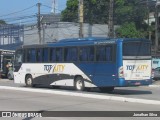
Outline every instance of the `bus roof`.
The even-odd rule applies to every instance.
[[[75,46],[91,45],[105,42],[105,44],[109,43],[112,44],[117,42],[118,41],[142,41],[151,42],[150,40],[141,38],[114,38],[98,37],[88,37],[86,38],[77,38],[63,39],[56,42],[50,42],[45,44],[39,45],[41,44],[36,45],[38,44],[34,45],[36,44],[30,45],[25,45],[21,47],[23,48],[27,48],[34,47],[36,48],[41,47],[45,47],[49,46],[47,47],[56,46],[54,47],[63,46],[72,46],[77,45]]]
[[[129,41],[142,40],[142,41],[145,40],[145,41],[148,39],[140,38],[113,38],[99,37],[88,37],[84,38],[77,38],[63,39],[57,42],[74,42],[87,41],[98,41],[102,40],[113,41],[121,40],[125,41]]]

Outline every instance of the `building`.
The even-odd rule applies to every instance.
[[[18,46],[22,44],[23,44],[24,36],[24,26],[18,25],[14,25],[7,24],[3,25],[0,25],[0,49],[7,49],[9,50],[16,49],[16,46]]]
[[[53,24],[43,24],[41,27],[41,38],[43,42],[41,43],[54,42],[62,39],[71,38],[78,38],[79,36],[79,25],[78,23],[70,22],[56,22]],[[84,37],[108,37],[108,25],[104,24],[95,24],[91,26],[89,24],[85,23],[83,28],[84,30]],[[39,38],[37,26],[27,26],[29,27],[25,27],[24,32],[24,45],[34,44],[38,44],[39,42]],[[119,26],[115,26],[116,29]]]

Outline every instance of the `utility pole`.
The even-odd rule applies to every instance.
[[[109,14],[108,28],[109,32],[108,30],[108,37],[113,38],[114,38],[114,31],[113,18],[113,12],[114,0],[110,0]]]
[[[56,12],[56,1],[54,0],[54,15]]]
[[[147,0],[147,15],[148,13],[147,18],[147,22],[149,26],[149,18],[150,20],[149,15],[149,11],[150,13],[149,6],[149,1]]]
[[[40,9],[41,3],[37,3],[38,9],[37,23],[38,27],[37,25],[38,29],[39,40],[39,44],[42,44],[41,33],[41,22],[40,17],[41,17],[40,13]]]
[[[46,43],[45,42],[45,35],[46,23],[45,23],[43,24],[42,25],[43,38],[43,43],[42,44]]]
[[[155,19],[155,44],[154,49],[155,47],[155,54],[158,50],[158,46],[159,46],[158,42],[159,36],[158,38],[158,34],[159,20],[159,14],[158,16],[159,10],[158,11],[159,7],[160,3],[159,4],[158,0],[156,0],[156,6]]]
[[[51,12],[55,15],[56,11],[56,0],[53,0],[52,3],[52,8]]]
[[[88,12],[89,21],[88,32],[88,37],[92,37],[92,29],[93,23],[93,19],[92,15],[93,17],[92,9],[93,7],[90,1],[88,3],[88,7],[90,8]]]
[[[150,18],[150,13],[149,4],[149,0],[147,0],[147,4],[146,2],[147,8],[147,22],[148,26],[150,26],[150,22],[149,24]],[[148,39],[151,40],[151,32],[149,28],[148,33]]]
[[[148,26],[150,26],[150,14],[149,1],[147,0],[147,4],[148,16]],[[151,39],[152,31],[151,33],[150,28],[148,32],[149,38],[150,41]]]
[[[83,34],[83,11],[84,7],[83,0],[79,0],[79,26],[80,24],[79,33],[79,38],[83,38],[84,37]]]

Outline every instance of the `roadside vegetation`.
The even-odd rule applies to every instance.
[[[152,26],[150,26],[144,21],[148,19],[148,13],[154,11],[154,6],[150,4],[147,4],[147,0],[142,0],[144,1],[138,0],[114,0],[114,24],[120,26],[120,27],[115,30],[116,36],[119,37],[126,37],[135,38],[139,37],[143,38],[147,37],[148,39],[148,34],[151,29],[152,31],[150,32],[154,32],[154,25]],[[84,0],[84,21],[85,23],[96,24],[108,24],[109,4],[110,0]],[[71,22],[78,22],[78,0],[68,0],[66,9],[62,11],[62,21]],[[151,2],[150,0],[148,1]]]

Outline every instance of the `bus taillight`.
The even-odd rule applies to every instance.
[[[151,78],[154,78],[154,70],[152,68],[151,73]]]
[[[124,78],[124,74],[123,67],[124,66],[119,67],[119,78]]]

